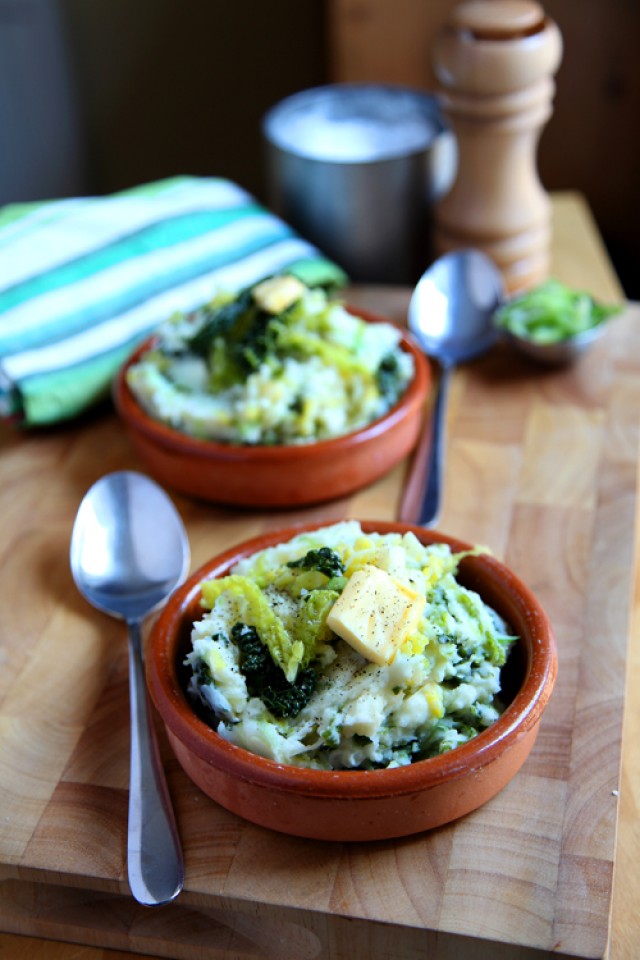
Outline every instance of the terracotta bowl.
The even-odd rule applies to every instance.
[[[147,682],[177,759],[193,782],[223,807],[259,825],[292,835],[329,840],[368,841],[411,835],[446,823],[473,811],[497,794],[519,770],[534,745],[540,721],[554,685],[557,667],[555,641],[545,613],[529,589],[503,564],[485,555],[463,559],[458,578],[477,592],[512,625],[519,638],[502,673],[503,698],[509,703],[498,721],[471,741],[447,753],[400,768],[370,771],[319,771],[282,764],[257,756],[223,739],[195,714],[185,693],[186,678],[182,664],[190,646],[191,623],[200,617],[200,583],[206,579],[224,575],[237,560],[321,524],[311,524],[261,536],[223,553],[202,567],[174,594],[153,626],[147,659]],[[392,522],[362,522],[363,530],[383,533],[412,530],[423,543],[446,542],[456,551],[467,549],[469,545],[423,528]]]
[[[385,416],[356,431],[340,437],[299,445],[247,446],[219,443],[190,437],[152,418],[141,408],[126,382],[126,371],[150,345],[151,339],[140,346],[119,372],[114,383],[114,402],[141,459],[160,482],[178,491],[204,500],[240,506],[297,507],[345,496],[373,482],[391,470],[411,451],[417,440],[425,402],[431,381],[429,363],[410,336],[402,332],[401,348],[414,357],[415,376],[402,398]],[[370,322],[384,322],[380,318],[357,309],[356,314]]]

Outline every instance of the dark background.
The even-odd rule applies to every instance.
[[[175,174],[216,175],[230,177],[253,192],[262,193],[260,120],[267,108],[291,92],[327,81],[323,3],[280,0],[274,3],[257,0],[53,0],[0,0],[0,203],[87,192],[102,194]]]
[[[330,30],[337,7],[354,15],[358,38],[367,44],[367,3],[331,0],[0,0],[0,204],[80,194],[102,194],[177,174],[215,175],[231,178],[265,201],[260,123],[265,111],[287,94],[335,80],[335,38]],[[566,42],[553,115],[539,148],[539,172],[547,190],[576,189],[586,194],[628,296],[640,299],[640,150],[638,146],[640,131],[640,3],[636,0],[550,0],[544,6],[558,22]],[[389,45],[388,62],[361,79],[387,82],[403,55]],[[440,0],[430,9],[442,16],[446,3]],[[392,0],[378,10],[401,12]]]

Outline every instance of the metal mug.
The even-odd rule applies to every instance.
[[[267,199],[270,208],[345,270],[352,281],[403,284],[414,283],[431,259],[430,239],[431,213],[435,200],[452,182],[455,163],[453,140],[446,129],[435,96],[400,86],[372,84],[337,84],[300,91],[277,104],[264,116],[262,130],[266,146]]]

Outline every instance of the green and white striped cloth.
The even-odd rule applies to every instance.
[[[0,415],[28,426],[48,424],[74,417],[108,395],[115,372],[134,347],[174,311],[194,309],[207,301],[220,287],[235,290],[286,268],[309,284],[339,286],[347,282],[343,271],[235,184],[222,178],[176,177],[102,198],[78,198],[8,206],[0,211]]]

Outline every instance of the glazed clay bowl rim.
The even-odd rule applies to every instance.
[[[147,678],[152,699],[168,730],[192,753],[205,762],[237,778],[286,793],[330,799],[387,797],[411,794],[477,773],[494,761],[538,724],[552,691],[557,673],[556,643],[548,619],[536,597],[508,567],[487,554],[465,558],[460,565],[460,579],[481,594],[490,594],[487,600],[526,625],[530,636],[523,679],[514,697],[497,721],[470,741],[446,753],[397,768],[368,771],[325,771],[283,764],[252,753],[225,740],[197,716],[180,681],[177,659],[188,651],[181,642],[197,614],[201,581],[223,575],[238,561],[260,550],[328,525],[326,521],[299,525],[257,536],[223,552],[200,567],[171,598],[152,627],[147,660]],[[392,521],[361,521],[364,533],[412,532],[424,543],[447,543],[454,552],[471,549],[469,544],[436,531]]]
[[[414,375],[403,394],[392,408],[380,417],[358,429],[336,437],[292,444],[243,444],[198,438],[182,432],[148,414],[138,401],[126,380],[127,371],[157,339],[155,335],[149,336],[137,347],[119,369],[114,380],[113,397],[116,408],[125,423],[165,449],[177,451],[196,459],[244,463],[249,461],[258,467],[264,462],[285,463],[294,460],[332,457],[339,457],[355,447],[372,442],[398,425],[424,405],[431,382],[431,370],[430,363],[409,332],[394,322],[369,311],[344,305],[346,310],[370,323],[386,323],[396,328],[401,336],[400,347],[414,359]]]

